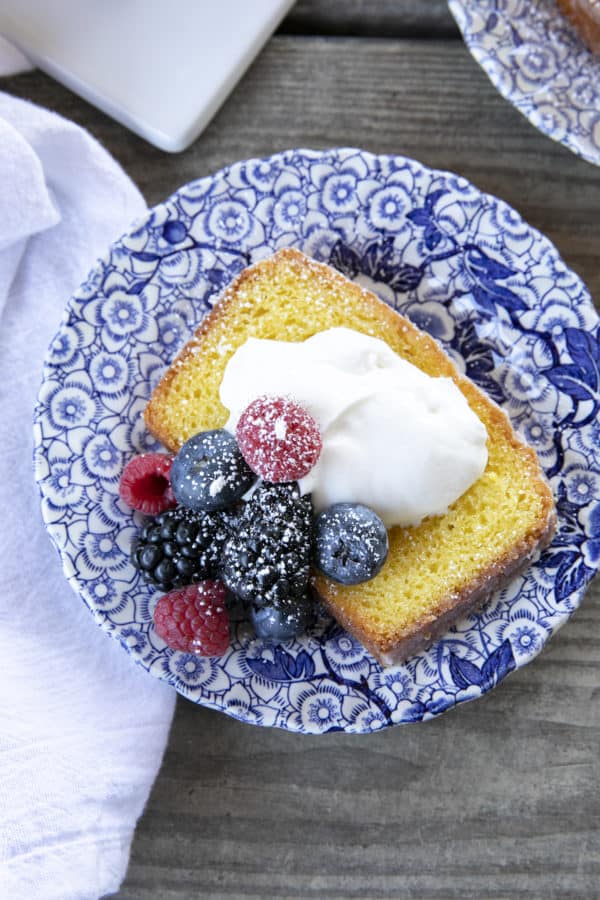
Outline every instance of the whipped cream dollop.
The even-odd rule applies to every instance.
[[[364,503],[378,513],[387,527],[416,525],[428,516],[443,514],[482,474],[487,462],[486,429],[451,378],[431,377],[393,352],[385,342],[342,326],[320,332],[300,343],[250,338],[229,359],[220,388],[220,400],[230,413],[226,428],[234,433],[240,415],[251,401],[262,395],[287,396],[307,409],[318,423],[324,444],[317,465],[299,482],[302,493],[311,493],[317,512],[334,503],[344,501]]]

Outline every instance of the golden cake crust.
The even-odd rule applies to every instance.
[[[478,547],[476,532],[470,557],[460,571],[461,538],[450,529],[469,522],[469,506],[488,517],[482,540],[490,533],[489,511],[478,509],[486,499],[498,495],[497,474],[493,468],[482,476],[482,485],[471,489],[451,507],[448,514],[407,529],[395,528],[390,530],[390,554],[381,574],[371,582],[348,589],[315,572],[314,587],[332,615],[385,665],[397,663],[421,650],[446,631],[460,617],[482,605],[490,594],[527,566],[552,537],[556,523],[553,498],[534,451],[518,438],[504,412],[457,369],[437,342],[375,296],[327,266],[288,248],[244,270],[232,283],[169,368],[154,391],[145,411],[146,426],[172,452],[198,429],[222,426],[227,416],[215,395],[227,360],[249,336],[297,340],[335,324],[346,324],[386,340],[394,350],[431,375],[451,377],[487,427],[491,457],[505,455],[522,487],[519,494],[529,511],[521,523],[486,557],[486,548]],[[322,305],[313,301],[304,313],[311,321],[302,323],[301,333],[281,315],[279,336],[276,321],[264,326],[264,299],[270,286],[285,277],[296,287],[326,297]],[[394,592],[401,593],[422,556],[435,574],[436,590],[427,598],[427,584],[421,587],[411,612],[411,596],[402,601],[402,612],[394,623]],[[179,430],[179,421],[186,418],[191,385],[202,415]],[[430,544],[438,543],[449,572],[441,574]],[[202,383],[213,380],[203,395]],[[455,560],[447,559],[456,546]],[[507,526],[499,521],[499,532]]]
[[[562,13],[571,21],[590,50],[600,55],[600,0],[557,0],[557,4]]]

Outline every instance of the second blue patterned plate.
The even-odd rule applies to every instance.
[[[554,0],[448,0],[450,9],[456,20],[468,48],[500,93],[508,100],[544,134],[562,144],[591,163],[600,165],[600,58],[588,50],[572,25],[561,13]]]
[[[429,170],[413,160],[344,149],[325,152],[293,150],[265,159],[242,162],[181,188],[111,247],[70,302],[48,354],[35,417],[35,466],[46,526],[60,554],[66,577],[100,624],[142,666],[193,701],[251,723],[313,733],[330,731],[369,732],[389,725],[426,719],[492,689],[510,672],[531,660],[576,607],[600,561],[600,460],[598,319],[584,285],[561,261],[555,248],[503,202],[482,193],[458,175]],[[323,621],[302,639],[274,649],[253,638],[244,621],[235,625],[230,651],[222,659],[204,659],[168,649],[154,631],[150,614],[158,593],[142,582],[129,561],[129,546],[140,521],[118,498],[118,481],[125,462],[135,454],[155,447],[141,416],[154,385],[226,285],[243,267],[285,246],[294,246],[361,282],[438,339],[460,368],[505,409],[517,430],[536,448],[557,500],[559,525],[553,544],[529,570],[498,593],[480,613],[466,618],[426,652],[385,671],[357,642],[332,621]]]

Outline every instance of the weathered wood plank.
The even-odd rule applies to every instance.
[[[505,199],[558,246],[566,262],[584,278],[594,296],[600,299],[600,268],[598,264],[598,211],[600,207],[600,171],[536,131],[510,104],[500,97],[461,42],[336,39],[277,36],[271,41],[204,133],[186,152],[173,158],[152,147],[37,71],[4,81],[5,89],[52,107],[88,128],[110,149],[137,182],[150,204],[160,201],[181,184],[238,159],[265,155],[289,147],[359,146],[375,152],[404,154],[428,165],[461,173],[482,189]]]
[[[298,0],[280,27],[282,33],[400,37],[419,36],[423,38],[440,37],[459,38],[459,32],[445,0],[326,0]]]
[[[513,675],[491,694],[429,723],[404,727],[366,737],[338,736],[300,737],[272,730],[254,729],[180,700],[165,762],[136,837],[128,878],[118,900],[145,900],[161,884],[161,896],[180,900],[197,894],[209,898],[278,897],[572,898],[597,896],[600,859],[597,740],[600,736],[600,707],[597,680],[598,648],[582,646],[578,633],[599,634],[598,582],[584,605],[535,662]],[[564,659],[564,649],[573,641],[573,654]]]

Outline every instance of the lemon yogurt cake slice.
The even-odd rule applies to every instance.
[[[427,514],[416,514],[409,522],[383,514],[388,529],[389,551],[385,563],[374,577],[359,584],[343,585],[315,569],[311,582],[329,612],[356,637],[385,665],[396,663],[423,649],[460,617],[483,603],[492,592],[526,567],[550,540],[556,525],[553,498],[534,451],[519,439],[502,410],[466,377],[461,375],[436,341],[370,293],[327,266],[310,259],[289,248],[244,270],[225,292],[159,382],[144,412],[148,428],[168,449],[175,452],[196,433],[236,425],[230,410],[222,401],[223,380],[237,352],[252,339],[282,342],[305,342],[328,330],[345,329],[385,344],[389,351],[433,380],[449,383],[469,413],[486,430],[484,463],[450,503]],[[412,476],[398,465],[393,473],[384,472],[390,490]],[[437,472],[435,484],[444,489],[444,473]],[[461,452],[454,454],[458,472]],[[322,384],[323,393],[333,386]],[[341,497],[352,502],[360,497]]]

